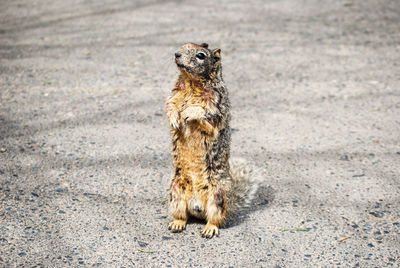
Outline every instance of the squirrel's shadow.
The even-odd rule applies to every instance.
[[[273,201],[275,197],[275,190],[270,186],[261,186],[258,190],[256,196],[253,201],[251,206],[250,206],[246,208],[241,211],[234,213],[230,216],[224,225],[223,228],[229,228],[240,224],[245,221],[249,214],[259,210],[261,210],[265,209],[269,207]]]

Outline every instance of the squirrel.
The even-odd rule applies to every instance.
[[[261,181],[256,169],[242,159],[230,160],[231,129],[230,124],[230,103],[227,89],[222,78],[221,57],[221,49],[210,50],[207,43],[197,44],[189,43],[182,46],[175,54],[175,62],[180,72],[179,76],[166,103],[166,113],[168,117],[172,139],[172,151],[174,171],[170,186],[169,209],[174,219],[169,225],[169,229],[173,232],[180,232],[185,229],[189,215],[208,221],[202,232],[202,236],[208,238],[219,235],[219,229],[231,213],[249,205],[254,197]]]

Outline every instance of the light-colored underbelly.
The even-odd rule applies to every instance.
[[[181,137],[177,144],[178,156],[179,161],[182,167],[182,174],[184,177],[188,177],[193,185],[193,194],[192,198],[188,202],[188,210],[191,215],[197,218],[201,219],[205,219],[206,217],[205,205],[201,199],[196,192],[194,184],[195,185],[201,184],[206,179],[205,174],[207,167],[205,160],[206,151],[207,149],[204,143],[204,136],[200,132],[194,131],[191,137]]]

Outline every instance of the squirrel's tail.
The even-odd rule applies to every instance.
[[[232,182],[231,187],[229,193],[229,198],[230,208],[233,213],[241,209],[249,206],[256,195],[258,189],[262,181],[262,178],[259,170],[255,166],[243,159],[239,158],[234,158],[230,160],[230,169],[232,178]]]

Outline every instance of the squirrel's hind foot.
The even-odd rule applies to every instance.
[[[169,224],[169,230],[170,230],[175,233],[178,232],[183,232],[181,231],[185,230],[186,226],[186,221],[180,220],[175,220]]]
[[[209,223],[207,223],[207,224],[204,228],[202,232],[202,237],[208,238],[212,238],[215,234],[215,236],[219,236],[219,230],[217,226],[213,224]]]

